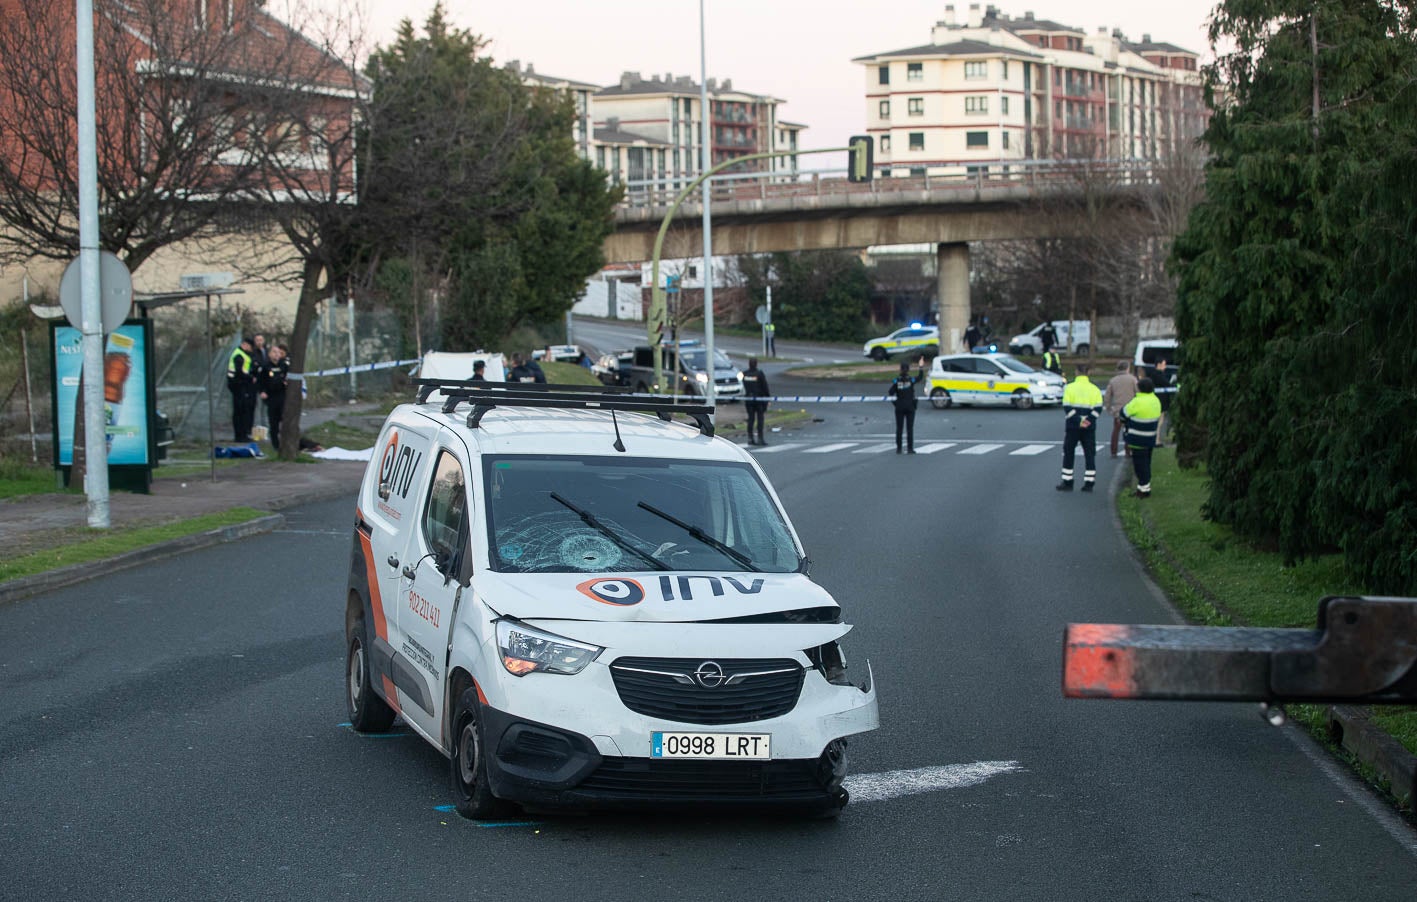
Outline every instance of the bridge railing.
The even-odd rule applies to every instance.
[[[1095,160],[1063,160],[971,160],[913,161],[908,165],[878,166],[878,174],[870,183],[849,183],[846,169],[821,169],[792,173],[777,171],[730,173],[713,177],[706,186],[713,204],[785,198],[825,198],[918,191],[980,191],[987,188],[1024,187],[1041,191],[1136,186],[1157,183],[1156,161],[1141,159]],[[625,181],[624,209],[641,209],[667,206],[695,176]]]

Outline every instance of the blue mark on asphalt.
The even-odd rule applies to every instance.
[[[542,822],[526,821],[479,821],[472,824],[477,827],[486,828],[519,827],[531,827],[542,826]],[[434,810],[440,813],[450,813],[456,810],[453,804],[434,806]]]

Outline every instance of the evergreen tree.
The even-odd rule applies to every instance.
[[[1208,71],[1209,100],[1216,111],[1205,139],[1213,158],[1207,168],[1206,196],[1178,241],[1174,259],[1180,278],[1176,325],[1186,349],[1182,452],[1204,456],[1211,479],[1207,513],[1253,539],[1276,544],[1291,559],[1341,547],[1358,578],[1374,591],[1417,590],[1417,456],[1409,416],[1417,399],[1411,359],[1417,313],[1412,297],[1414,117],[1411,94],[1417,62],[1410,5],[1374,0],[1229,0],[1218,7],[1210,29],[1213,42],[1234,48]]]

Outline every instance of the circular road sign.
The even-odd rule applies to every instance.
[[[107,334],[120,326],[127,317],[132,305],[133,289],[130,272],[118,257],[107,251],[100,251],[100,302],[102,331]],[[61,280],[60,293],[60,302],[68,320],[74,328],[83,330],[80,260],[75,258],[66,267]]]
[[[756,308],[755,315],[756,320],[759,324],[766,325],[771,321],[770,313],[766,305],[760,305]]]

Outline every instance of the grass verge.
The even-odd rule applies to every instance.
[[[46,465],[35,465],[15,460],[0,459],[0,498],[7,498],[38,494],[62,492],[67,490],[58,488],[54,469]]]
[[[6,560],[0,560],[0,582],[49,571],[65,566],[101,560],[171,539],[184,537],[217,528],[246,522],[267,515],[267,512],[239,506],[227,511],[160,525],[102,530],[84,528],[64,531],[57,539],[54,547]]]
[[[1280,554],[1255,549],[1224,526],[1202,519],[1200,512],[1207,495],[1204,469],[1183,470],[1177,465],[1173,449],[1165,448],[1154,453],[1152,497],[1144,502],[1124,494],[1117,503],[1124,530],[1143,556],[1153,576],[1187,618],[1199,624],[1313,629],[1320,599],[1326,595],[1365,594],[1347,575],[1339,554],[1327,555],[1286,566]],[[1369,707],[1373,720],[1417,755],[1417,707]],[[1289,712],[1331,748],[1321,705],[1289,705]]]

